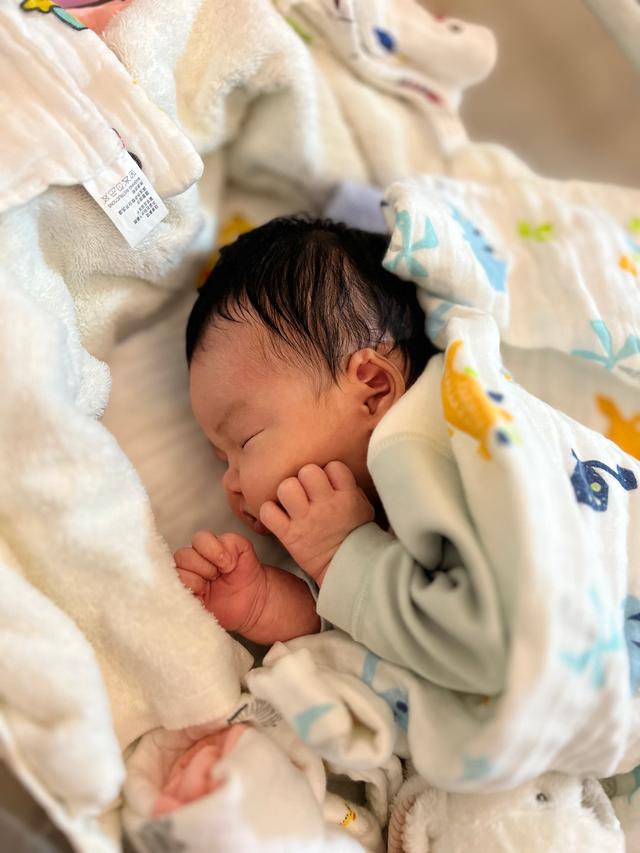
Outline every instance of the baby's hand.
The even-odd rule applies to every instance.
[[[291,477],[283,481],[277,489],[277,498],[280,505],[273,501],[265,502],[260,509],[260,520],[281,542],[301,568],[320,584],[332,558],[347,535],[360,526],[373,520],[375,515],[374,509],[362,490],[358,486],[350,469],[341,461],[332,461],[323,468],[313,464],[305,465],[299,472],[297,477]]]
[[[202,602],[207,610],[213,614],[224,629],[247,635],[261,616],[267,596],[266,570],[258,558],[251,542],[240,534],[228,533],[218,536],[208,531],[200,531],[192,537],[192,547],[179,549],[174,556],[180,579]]]

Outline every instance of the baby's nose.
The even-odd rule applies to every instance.
[[[237,470],[233,466],[229,466],[223,476],[222,480],[223,488],[228,492],[235,494],[241,494]]]

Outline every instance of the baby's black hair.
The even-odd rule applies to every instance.
[[[186,356],[190,364],[208,329],[218,317],[235,322],[254,317],[271,333],[274,346],[280,355],[296,358],[303,365],[315,367],[321,377],[329,374],[335,382],[345,368],[349,355],[362,348],[388,342],[405,357],[408,386],[421,374],[430,357],[436,352],[425,335],[425,316],[417,300],[414,285],[401,280],[383,268],[382,263],[389,242],[387,237],[359,230],[331,221],[296,216],[277,218],[241,236],[233,243],[221,249],[219,260],[200,291],[189,318],[186,333]]]

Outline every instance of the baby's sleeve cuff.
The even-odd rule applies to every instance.
[[[318,614],[346,632],[356,639],[357,616],[361,603],[366,597],[366,591],[371,570],[379,558],[381,553],[394,539],[392,535],[384,531],[376,524],[372,522],[357,528],[346,537],[331,561],[323,580],[317,600],[317,608]]]

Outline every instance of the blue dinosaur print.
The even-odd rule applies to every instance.
[[[396,218],[396,226],[402,236],[402,246],[392,259],[387,258],[383,261],[383,265],[389,272],[395,272],[401,261],[405,262],[410,277],[427,277],[428,273],[424,266],[413,257],[413,253],[422,249],[430,249],[438,246],[439,242],[430,219],[425,217],[424,237],[411,244],[411,220],[408,210],[398,211]]]
[[[462,226],[464,237],[470,245],[475,256],[481,265],[492,288],[499,292],[506,292],[506,262],[496,257],[493,248],[487,241],[481,231],[468,219],[461,214],[456,208],[452,208],[454,219]]]
[[[596,460],[583,461],[578,458],[573,449],[572,454],[576,460],[576,465],[571,476],[571,482],[578,502],[586,504],[595,511],[602,512],[606,511],[608,507],[609,491],[609,486],[603,477],[596,472],[598,468],[610,474],[627,491],[637,489],[637,480],[635,474],[629,469],[617,467],[617,472],[604,463]]]
[[[380,45],[386,50],[393,53],[396,49],[396,41],[392,34],[387,30],[380,28],[374,28],[373,30]]]
[[[463,772],[460,781],[470,781],[485,778],[492,772],[492,763],[485,757],[471,758],[473,757],[463,756]]]
[[[636,335],[629,335],[621,348],[618,352],[614,352],[611,334],[603,320],[592,320],[590,324],[601,344],[604,351],[604,355],[598,352],[578,349],[571,350],[571,354],[579,357],[598,362],[606,369],[611,371],[619,361],[640,353],[640,338]]]
[[[622,602],[624,617],[624,632],[629,663],[629,674],[631,691],[635,695],[640,689],[640,599],[635,596],[629,595]]]
[[[592,685],[594,689],[600,689],[604,687],[606,680],[605,654],[620,651],[623,647],[623,641],[615,619],[608,618],[609,625],[608,629],[604,629],[602,624],[605,620],[604,607],[595,589],[591,587],[590,592],[591,602],[600,619],[597,636],[591,647],[580,653],[561,653],[561,659],[570,669],[579,674],[591,668],[592,672]]]
[[[330,710],[335,706],[332,704],[324,704],[320,705],[314,705],[295,715],[293,719],[293,726],[302,740],[306,742],[308,738],[311,729],[317,720],[324,716]]]
[[[367,652],[364,660],[361,678],[370,688],[388,704],[392,711],[396,723],[406,734],[408,730],[409,716],[409,712],[408,695],[406,690],[399,688],[393,688],[382,691],[376,690],[372,684],[380,658],[371,652]]]

